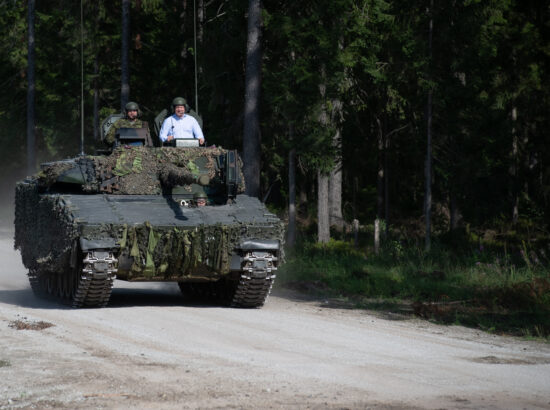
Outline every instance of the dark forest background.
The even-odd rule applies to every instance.
[[[316,226],[319,176],[341,168],[342,192],[331,181],[328,186],[341,200],[342,221],[334,214],[336,225],[348,228],[354,218],[364,227],[379,219],[382,227],[422,241],[426,228],[426,187],[431,186],[431,231],[436,235],[467,231],[493,235],[528,232],[527,239],[534,241],[549,238],[550,146],[548,139],[550,112],[550,5],[542,0],[432,1],[348,0],[312,1],[262,0],[262,75],[260,108],[261,157],[260,197],[285,217],[289,196],[289,153],[295,156],[297,215],[302,227]],[[194,53],[198,60],[198,109],[204,120],[204,131],[210,144],[242,148],[248,0],[134,0],[130,2],[130,39],[129,43],[130,100],[138,102],[148,122],[176,96],[185,96],[194,107]],[[35,9],[36,91],[35,103],[36,163],[73,156],[80,151],[80,111],[84,103],[85,151],[92,154],[100,144],[98,124],[106,116],[121,109],[121,55],[122,1],[83,0],[84,32],[84,102],[80,97],[80,2],[65,0],[39,0]],[[0,45],[0,172],[4,176],[1,189],[11,191],[15,180],[26,175],[27,1],[1,0],[0,7],[2,38]],[[193,45],[196,14],[197,48]],[[425,173],[428,158],[431,165],[428,180]],[[427,146],[427,133],[431,131],[432,147]],[[431,129],[426,125],[431,111]]]

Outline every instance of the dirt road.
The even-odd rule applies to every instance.
[[[459,327],[442,327],[418,320],[387,320],[372,312],[328,308],[322,301],[304,301],[283,292],[275,292],[262,310],[231,309],[185,304],[174,284],[129,284],[117,281],[109,308],[72,310],[55,303],[35,298],[28,285],[18,251],[13,251],[12,231],[5,229],[0,234],[0,408],[287,408],[550,408],[550,345],[495,336]],[[18,330],[12,327],[17,320],[29,325],[42,320],[55,325],[41,330]]]

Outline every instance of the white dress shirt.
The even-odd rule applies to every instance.
[[[181,118],[174,114],[164,120],[160,132],[160,140],[164,142],[167,141],[167,137],[171,135],[176,139],[187,138],[204,139],[203,133],[196,119],[185,113]]]

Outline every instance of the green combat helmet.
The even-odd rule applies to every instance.
[[[129,102],[125,105],[124,114],[126,117],[129,111],[137,111],[138,115],[138,117],[141,116],[141,111],[138,104],[135,102],[131,102],[133,101]]]
[[[185,107],[185,110],[188,114],[190,110],[189,104],[188,106],[186,99],[182,97],[177,97],[173,99],[171,106],[173,112],[175,109],[175,107],[180,105]]]
[[[197,192],[193,195],[194,203],[198,206],[202,206],[207,205],[208,201],[208,197],[204,191],[201,190]],[[199,200],[204,200],[204,205],[198,205]]]
[[[168,118],[169,112],[174,113],[176,105],[183,105],[185,108],[185,113],[190,116],[196,119],[202,130],[203,126],[203,121],[201,116],[195,111],[191,107],[187,102],[185,98],[181,97],[175,97],[170,106],[170,110],[164,108],[155,118],[153,125],[156,134],[159,135],[162,124],[165,118]]]

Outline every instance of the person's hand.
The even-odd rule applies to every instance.
[[[205,142],[204,138],[200,138],[199,140],[199,144],[202,145],[204,145],[204,140]]]
[[[167,137],[167,141],[170,141],[174,139],[173,135],[168,135]]]

